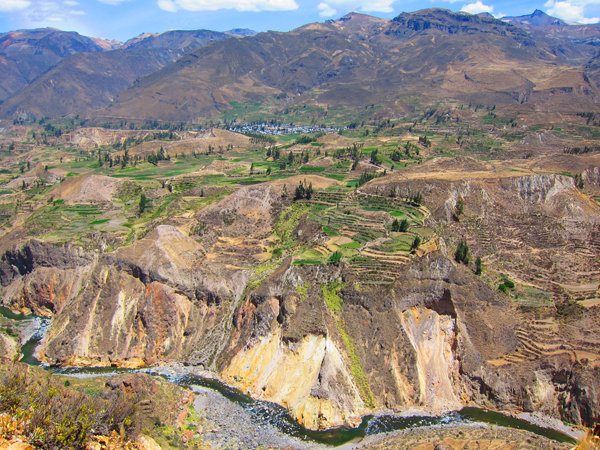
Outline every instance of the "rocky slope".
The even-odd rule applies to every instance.
[[[85,52],[101,52],[105,49],[91,38],[80,35],[74,32],[65,32],[51,28],[30,30],[19,30],[0,34],[0,73],[2,77],[2,83],[0,87],[0,100],[5,100],[23,88],[64,58],[76,53]]]
[[[473,404],[510,410],[542,411],[573,423],[592,424],[597,418],[600,395],[597,367],[600,360],[593,332],[597,308],[584,309],[562,319],[557,314],[574,305],[559,287],[589,281],[589,262],[597,256],[595,246],[573,254],[572,242],[587,242],[596,234],[600,216],[597,205],[580,193],[570,177],[543,175],[519,176],[512,171],[501,175],[470,159],[432,161],[399,178],[392,176],[377,179],[360,188],[366,193],[422,191],[430,214],[428,221],[444,230],[434,245],[396,266],[393,282],[374,282],[349,264],[295,265],[290,257],[263,263],[265,248],[288,235],[309,244],[323,232],[301,216],[303,209],[287,209],[292,199],[283,196],[283,181],[292,193],[296,185],[291,178],[243,188],[198,212],[195,221],[204,224],[203,233],[189,236],[174,225],[158,225],[144,237],[112,252],[91,251],[32,240],[5,248],[0,264],[3,304],[53,317],[52,326],[39,351],[43,358],[53,364],[137,367],[181,360],[215,372],[224,380],[258,398],[283,404],[306,427],[320,429],[343,424],[356,426],[362,416],[374,411],[419,408],[439,412]],[[458,239],[466,239],[474,256],[482,256],[486,264],[524,285],[549,290],[556,300],[543,308],[529,309],[512,297],[497,291],[494,280],[474,275],[472,268],[454,262],[452,253]],[[289,211],[298,211],[289,235],[280,230]],[[319,190],[336,183],[314,176],[308,177]],[[493,242],[485,239],[481,232],[495,223]],[[456,219],[455,204],[462,197],[465,211]],[[494,266],[497,257],[504,266]]]
[[[286,33],[264,33],[241,40],[227,40],[196,50],[177,62],[144,79],[132,89],[121,93],[107,109],[106,114],[113,117],[138,117],[142,114],[174,120],[191,120],[221,113],[231,108],[230,102],[269,101],[277,111],[307,103],[332,108],[341,107],[354,109],[377,104],[396,113],[411,111],[406,97],[417,97],[433,102],[440,98],[452,98],[460,102],[487,105],[511,105],[511,109],[530,110],[533,105],[552,105],[550,109],[569,111],[591,108],[598,92],[581,69],[573,69],[596,55],[591,47],[562,37],[551,40],[544,34],[534,36],[523,29],[488,16],[476,16],[437,9],[402,14],[388,22],[356,15],[322,24],[310,24]],[[286,102],[275,102],[284,92]]]

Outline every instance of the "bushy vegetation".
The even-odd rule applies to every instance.
[[[470,255],[469,248],[466,242],[464,241],[460,241],[457,247],[455,254],[455,260],[459,263],[468,264],[470,261],[471,256]]]
[[[101,394],[91,395],[69,389],[45,373],[37,373],[34,369],[19,363],[11,363],[0,377],[0,417],[7,420],[0,420],[0,437],[18,434],[26,437],[28,442],[38,448],[53,450],[58,449],[84,449],[86,443],[92,435],[102,435],[107,436],[114,430],[124,439],[135,437],[139,431],[138,415],[132,398],[128,398],[119,390],[105,392]]]

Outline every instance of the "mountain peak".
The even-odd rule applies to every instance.
[[[554,26],[564,26],[568,25],[568,23],[560,19],[551,16],[546,13],[542,10],[536,9],[533,13],[529,15],[505,17],[502,20],[510,23],[517,26],[526,27],[531,26],[535,27]]]

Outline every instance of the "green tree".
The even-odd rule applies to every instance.
[[[145,211],[147,207],[148,201],[148,200],[144,192],[142,191],[139,202],[138,207],[139,205],[139,215],[141,216]]]
[[[399,230],[397,231],[403,232],[407,232],[409,228],[409,222],[406,218],[399,222]]]
[[[343,255],[342,254],[340,251],[337,251],[332,254],[331,254],[327,260],[327,262],[329,262],[335,264],[339,264],[341,261]]]
[[[475,273],[476,275],[480,275],[482,274],[482,270],[483,264],[482,266],[482,261],[481,257],[478,256],[475,261],[476,268]]]
[[[470,260],[470,255],[468,246],[466,242],[464,241],[460,241],[458,245],[457,249],[455,253],[455,260],[459,263],[461,263],[468,264]]]
[[[294,200],[298,200],[304,198],[305,194],[305,191],[304,186],[301,181],[297,187],[296,186]]]
[[[370,160],[371,164],[378,165],[382,162],[381,161],[378,155],[378,151],[379,150],[375,149],[371,152],[371,156]]]
[[[455,210],[455,214],[457,217],[463,214],[464,210],[464,201],[462,197],[462,195],[458,200],[456,204]]]
[[[420,206],[422,202],[422,196],[421,192],[418,192],[417,194],[410,196],[410,202],[416,206]]]
[[[268,177],[271,173],[271,166],[268,166],[266,173],[266,174]]]
[[[421,244],[421,239],[418,235],[416,235],[411,246],[411,251],[415,251]]]

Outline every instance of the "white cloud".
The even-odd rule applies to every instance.
[[[79,16],[88,15],[85,11],[72,8],[79,3],[75,0],[0,0],[0,12],[5,11],[14,11],[21,10],[20,14],[22,18],[29,23],[28,27],[38,26],[43,23],[72,21],[75,16]]]
[[[97,0],[99,1],[106,4],[114,5],[118,5],[123,2],[126,1],[130,1],[128,0]]]
[[[325,3],[321,3],[317,6],[320,11],[319,13],[320,17],[330,17],[334,16],[337,12],[337,11],[327,4]]]
[[[262,11],[279,11],[294,10],[299,7],[295,0],[201,0],[158,0],[157,5],[162,9],[167,11],[174,12],[180,9],[191,11],[213,10],[226,9],[234,9],[240,11],[251,11],[255,12]],[[106,3],[120,0],[99,0]]]
[[[387,13],[395,11],[394,10],[391,5],[397,0],[328,0],[328,4],[333,4],[348,11],[353,10],[359,10],[365,12],[383,12]]]
[[[7,12],[19,10],[27,8],[30,4],[30,2],[26,0],[2,0],[0,3],[0,12]]]
[[[486,5],[484,4],[479,0],[474,3],[468,4],[463,5],[461,11],[470,13],[471,14],[476,14],[484,12],[491,13],[493,12],[494,7],[492,6]]]
[[[158,3],[159,8],[169,12],[175,12],[179,9],[178,7],[173,1],[169,0],[159,0]]]
[[[574,0],[564,1],[548,0],[544,5],[547,9],[548,14],[568,21],[572,21],[582,23],[596,23],[600,22],[600,18],[596,17],[590,18],[585,16],[585,8],[589,5],[596,5],[600,4],[600,0]]]

